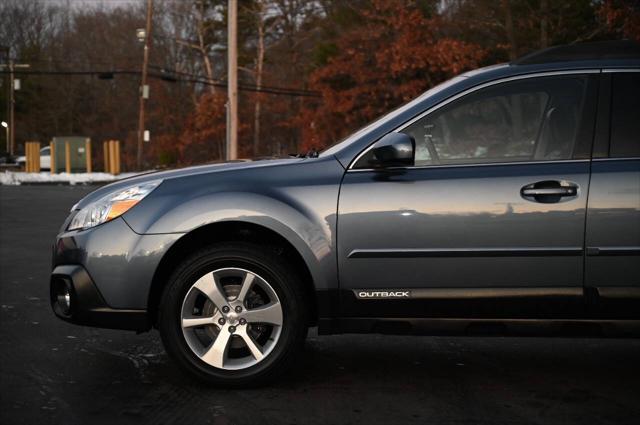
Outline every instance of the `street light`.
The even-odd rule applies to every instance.
[[[2,120],[1,125],[5,128],[6,136],[6,147],[7,153],[9,150],[9,126],[7,122],[3,121]]]
[[[139,42],[143,43],[146,39],[146,29],[142,28],[138,28],[137,30],[136,28],[136,36]]]

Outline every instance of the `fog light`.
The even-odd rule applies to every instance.
[[[57,301],[61,309],[62,313],[66,315],[69,314],[71,307],[71,301],[70,288],[66,285],[65,284],[62,293],[59,293],[57,297]]]
[[[54,308],[58,310],[59,314],[61,314],[65,316],[69,316],[71,312],[72,296],[72,290],[71,283],[66,279],[60,278],[55,280],[52,286],[52,300],[54,304]]]

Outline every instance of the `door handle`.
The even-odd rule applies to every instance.
[[[577,193],[577,188],[573,187],[562,187],[558,188],[522,188],[521,192],[523,196],[528,196],[528,197],[549,195],[562,196],[575,196]]]
[[[566,197],[574,197],[578,195],[578,185],[573,183],[562,181],[542,181],[523,186],[520,193],[524,199],[541,203],[555,203],[559,202]]]

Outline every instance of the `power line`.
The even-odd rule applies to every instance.
[[[243,83],[239,83],[239,86],[244,88],[249,91],[259,91],[262,89],[266,89],[276,91],[279,93],[294,93],[301,96],[305,95],[313,97],[319,97],[320,93],[316,91],[301,89],[287,88],[275,86],[266,86],[263,84],[260,89],[255,85]],[[223,84],[226,88],[227,80],[222,80],[210,79],[206,77],[187,73],[173,70],[169,70],[163,67],[155,66],[151,66],[149,67],[159,70],[161,73],[166,74],[178,75],[188,79],[197,79],[200,81],[206,81],[214,85]]]
[[[220,87],[226,87],[226,80],[220,79],[209,79],[208,77],[175,70],[168,69],[162,66],[149,64],[149,68],[159,71],[162,76],[162,79],[170,81],[180,81],[200,83]],[[73,64],[89,66],[98,65],[105,65],[109,66],[113,65],[114,61],[86,61],[67,59],[31,59],[30,62],[45,63],[50,63]],[[261,90],[267,93],[273,93],[270,91],[275,91],[279,93],[292,93],[302,96],[304,95],[312,97],[319,97],[320,93],[316,91],[310,90],[273,86],[269,86],[262,84],[260,88],[269,90]],[[247,91],[257,91],[257,86],[245,83],[238,83]],[[133,62],[134,57],[121,57],[127,61]],[[91,71],[89,72],[112,73],[116,71]],[[181,76],[183,79],[172,78],[170,75]],[[45,71],[48,72],[67,72],[65,71]],[[128,72],[139,72],[137,71],[125,71]],[[68,71],[71,72],[79,72],[77,71]]]
[[[30,71],[15,71],[14,74],[31,75],[92,76],[97,76],[104,79],[110,79],[117,75],[123,75],[140,76],[142,71],[132,70],[94,70],[72,71],[28,70]],[[150,72],[149,77],[171,82],[187,82],[213,86],[222,88],[227,87],[226,80],[209,80],[208,78],[185,73],[171,71],[165,72]],[[249,84],[238,84],[239,90],[244,91],[296,97],[321,97],[321,93],[314,91],[266,86],[259,87]],[[7,74],[9,71],[0,71],[0,74]]]

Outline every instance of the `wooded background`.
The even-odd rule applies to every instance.
[[[440,82],[466,70],[510,60],[543,47],[583,41],[628,38],[640,40],[640,0],[630,0],[239,0],[239,67],[240,101],[239,157],[278,156],[322,148]],[[143,46],[136,38],[136,29],[144,27],[146,2],[126,0],[97,1],[4,0],[0,1],[0,46],[9,46],[12,60],[31,65],[25,74],[17,74],[22,86],[16,93],[16,141],[19,152],[26,140],[48,141],[55,136],[88,136],[99,146],[104,139],[121,139],[124,169],[132,169],[135,163],[138,100]],[[144,168],[182,165],[215,161],[224,157],[226,118],[226,0],[155,0],[150,58],[150,99],[147,104],[147,127],[151,132],[151,142],[144,145]],[[0,118],[6,121],[8,76],[4,73],[0,93]],[[101,151],[94,149],[95,162],[100,166]]]

